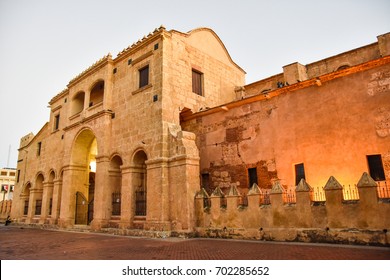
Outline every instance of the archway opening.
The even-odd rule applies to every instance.
[[[104,81],[98,81],[93,87],[90,93],[89,107],[93,106],[102,102],[103,102],[104,96]]]
[[[95,183],[96,163],[96,158],[98,151],[96,138],[91,130],[83,130],[77,137],[72,152],[72,164],[75,168],[73,179],[74,179],[75,195],[75,224],[82,224],[86,225],[90,224],[93,219],[94,209]]]
[[[31,186],[30,182],[28,182],[25,187],[22,196],[24,197],[23,214],[25,216],[29,215],[28,214],[29,204],[30,192]]]
[[[146,216],[147,212],[147,173],[146,164],[147,156],[145,152],[141,150],[137,152],[134,156],[133,160],[134,166],[133,180],[132,184],[135,191],[135,216]]]
[[[122,184],[122,176],[120,167],[124,164],[123,163],[121,157],[117,155],[116,155],[111,159],[110,163],[109,176],[111,192],[112,197],[111,210],[111,214],[113,217],[122,215],[121,214],[121,206]]]
[[[40,216],[42,213],[42,202],[43,184],[44,178],[42,174],[39,174],[36,179],[35,187],[36,195],[34,203],[35,205],[35,210],[34,215],[36,216]]]
[[[71,105],[71,116],[75,115],[83,111],[84,108],[85,92],[81,91],[76,94],[72,100]]]

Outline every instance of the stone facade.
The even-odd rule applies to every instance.
[[[221,40],[211,29],[201,28],[185,33],[161,27],[121,52],[114,58],[108,54],[69,82],[66,88],[49,102],[51,109],[50,119],[35,136],[30,134],[21,139],[18,162],[19,182],[16,186],[12,217],[21,223],[57,226],[63,228],[86,226],[94,230],[110,230],[124,234],[139,234],[145,232],[175,234],[197,234],[209,236],[209,232],[248,231],[237,236],[244,238],[260,238],[258,228],[272,228],[273,233],[297,232],[297,228],[336,228],[340,230],[355,226],[361,230],[382,230],[387,228],[386,218],[370,222],[364,208],[377,200],[363,200],[338,221],[335,213],[344,206],[334,200],[331,190],[324,192],[326,203],[321,200],[319,208],[309,208],[312,196],[305,186],[300,186],[295,195],[295,187],[303,177],[316,189],[329,185],[328,178],[332,174],[344,185],[354,184],[364,171],[383,183],[390,180],[390,132],[389,128],[390,96],[390,34],[380,35],[376,43],[307,65],[293,63],[283,67],[283,73],[245,86],[245,72],[233,62]],[[286,188],[296,197],[296,210],[284,209],[281,200],[286,194]],[[388,218],[389,213],[387,200],[382,197],[381,206],[372,206]],[[272,194],[264,211],[258,207],[264,204],[264,192]],[[358,210],[358,222],[343,222],[352,215]],[[202,204],[212,200],[211,206]]]
[[[35,136],[30,134],[21,139],[17,169],[21,172],[15,195],[17,199],[12,214],[17,222],[57,225],[64,228],[70,228],[79,225],[89,225],[93,230],[109,227],[163,231],[192,232],[195,225],[193,199],[199,188],[199,156],[194,134],[180,130],[181,113],[196,111],[234,100],[236,87],[243,84],[245,72],[232,61],[222,42],[212,30],[205,28],[196,29],[190,32],[166,31],[164,27],[160,27],[142,39],[120,52],[115,59],[109,54],[70,81],[66,89],[57,95],[49,102],[51,109],[50,119]],[[201,78],[202,94],[193,93],[192,82],[194,70]]]

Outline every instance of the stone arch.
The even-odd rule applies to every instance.
[[[43,196],[44,180],[45,180],[44,176],[42,172],[39,172],[36,177],[35,181],[34,192],[34,198],[32,204],[33,202],[34,215],[36,216],[40,216],[42,213],[42,204]]]
[[[54,181],[56,178],[56,173],[54,169],[50,169],[49,171],[48,182],[54,182]]]
[[[49,175],[48,177],[46,187],[47,185],[47,189],[44,193],[46,196],[46,200],[45,198],[46,203],[46,207],[45,210],[47,215],[50,216],[52,215],[53,201],[53,197],[54,181],[56,178],[56,174],[53,168],[49,171]]]
[[[23,206],[23,215],[26,216],[28,215],[29,206],[30,192],[31,188],[32,190],[32,185],[30,181],[28,181],[24,186],[21,195],[21,197],[24,202],[22,206]]]
[[[348,64],[341,64],[341,65],[337,67],[335,71],[338,71],[346,69],[350,67],[350,65]]]
[[[94,83],[90,90],[89,107],[102,103],[104,99],[105,84],[104,80],[99,79],[99,80]]]
[[[135,216],[146,216],[147,212],[147,170],[146,161],[149,159],[146,153],[143,149],[139,149],[135,151],[135,152],[132,158],[133,171],[132,182],[132,188],[135,192]]]
[[[109,173],[109,184],[112,201],[111,206],[111,211],[110,211],[112,216],[120,216],[121,214],[122,187],[122,176],[121,167],[123,163],[122,159],[119,154],[115,154],[110,157]]]
[[[70,116],[72,116],[81,113],[84,109],[85,96],[85,92],[83,91],[78,91],[74,96],[71,101],[71,111]]]
[[[75,206],[70,208],[74,210],[75,224],[90,224],[93,219],[94,208],[95,188],[96,158],[98,154],[98,145],[96,137],[93,131],[88,128],[84,128],[75,136],[71,153],[71,162],[70,175],[72,178],[71,185],[72,183],[72,189],[71,193],[67,194],[69,202]],[[85,199],[79,199],[82,195]]]
[[[33,188],[38,189],[43,189],[43,187],[44,177],[43,172],[39,172],[36,174],[35,181],[35,187]]]

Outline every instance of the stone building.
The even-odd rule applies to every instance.
[[[15,194],[16,199],[12,214],[17,221],[26,223],[53,224],[67,228],[76,225],[89,225],[93,230],[109,227],[166,231],[193,231],[195,219],[193,201],[195,193],[199,190],[199,154],[195,142],[195,135],[181,130],[180,117],[183,112],[194,112],[235,100],[235,87],[243,85],[245,72],[233,62],[221,40],[211,29],[201,28],[183,33],[161,27],[120,52],[115,59],[107,55],[69,82],[66,88],[49,102],[51,110],[50,119],[35,136],[30,134],[21,139],[17,168],[20,175]]]
[[[207,28],[200,28],[184,33],[161,27],[113,57],[107,55],[69,82],[66,88],[49,102],[51,110],[50,119],[36,135],[29,134],[21,139],[17,169],[19,173],[11,216],[21,223],[46,224],[67,228],[87,225],[96,230],[115,228],[124,233],[134,230],[186,233],[202,232],[207,226],[206,214],[198,209],[196,194],[204,193],[202,199],[219,192],[222,197],[229,194],[247,194],[253,185],[269,190],[276,185],[282,188],[295,187],[303,178],[315,186],[324,186],[332,174],[345,185],[356,183],[364,171],[380,183],[390,180],[390,33],[378,36],[378,42],[306,65],[295,63],[283,67],[283,73],[245,86],[245,72],[233,62],[223,43],[213,31]],[[284,228],[281,223],[269,223],[270,227]],[[384,221],[376,223],[375,227],[390,226]],[[390,214],[387,203],[384,213]]]
[[[13,194],[14,190],[16,173],[16,169],[14,168],[10,168],[6,167],[8,168],[1,168],[0,171],[0,185],[1,189],[0,208],[0,219],[6,219],[9,214],[10,214],[12,205]]]

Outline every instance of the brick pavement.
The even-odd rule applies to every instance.
[[[16,260],[20,259],[35,260],[257,260],[365,260],[390,260],[390,248],[379,247],[318,244],[289,243],[254,241],[247,241],[212,239],[181,239],[177,238],[157,239],[116,236],[105,234],[47,230],[10,226],[6,227],[2,225],[0,229],[0,260]]]

